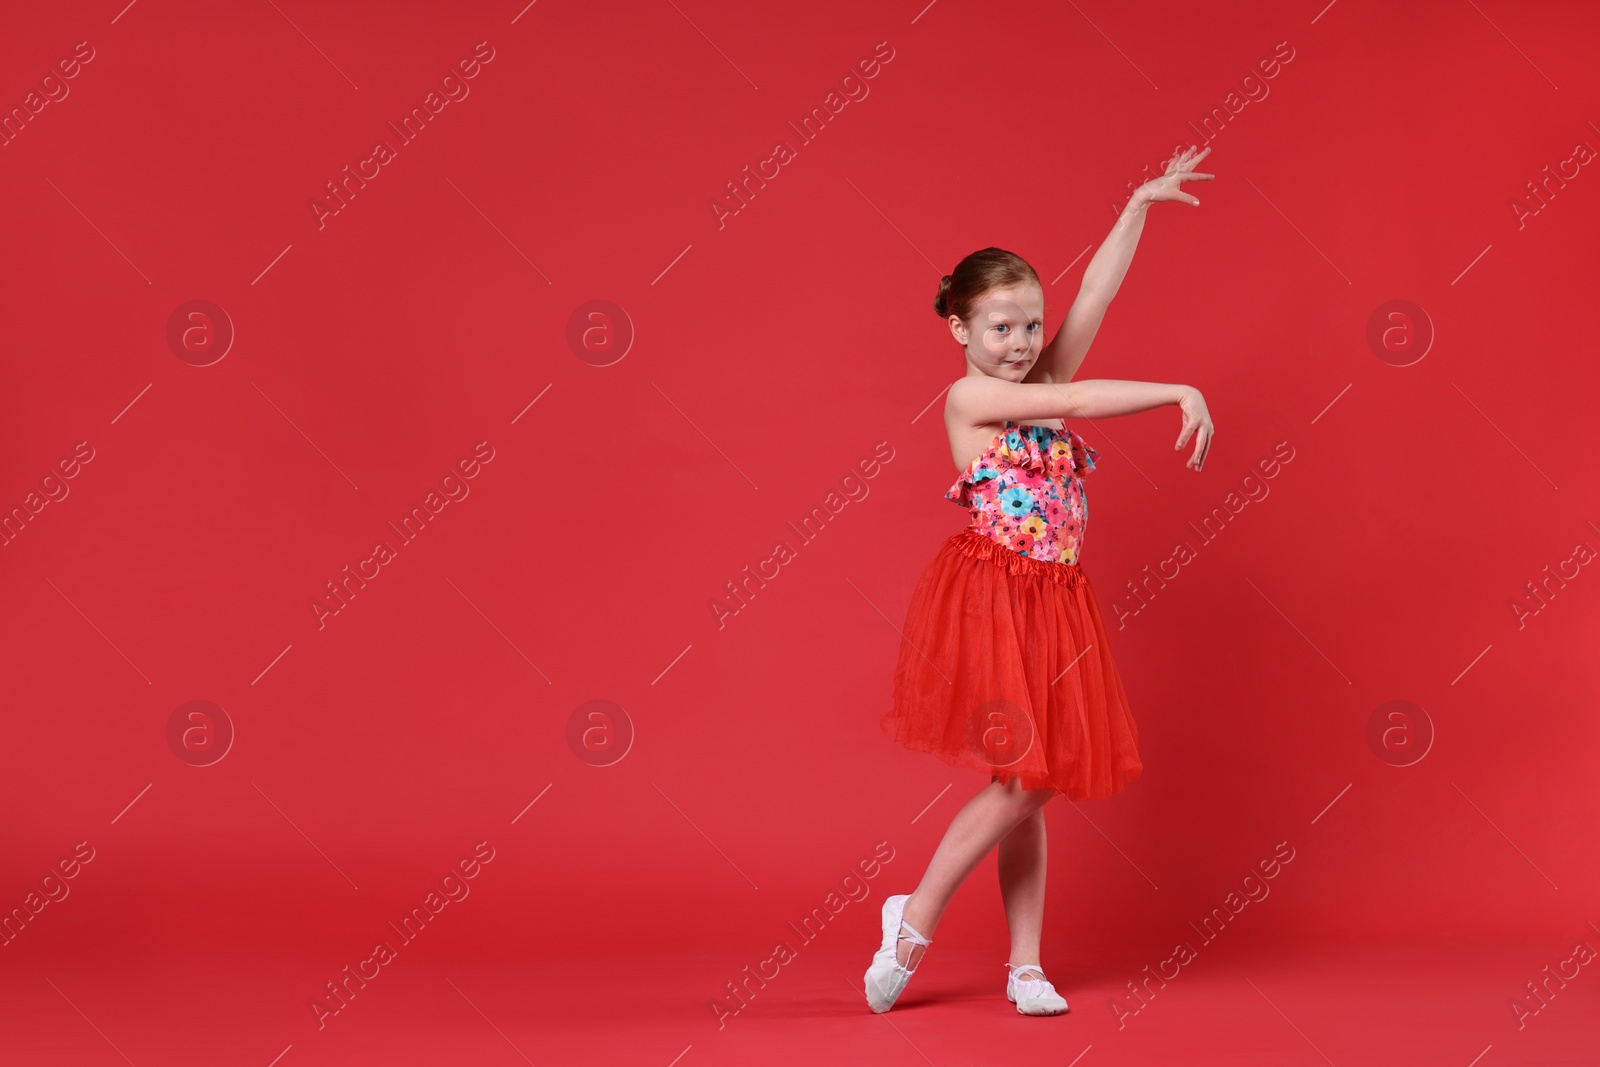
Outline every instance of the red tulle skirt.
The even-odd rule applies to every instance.
[[[1107,631],[1093,587],[1077,565],[1043,561],[1024,556],[969,528],[946,540],[918,582],[909,607],[895,675],[892,708],[881,720],[884,733],[913,750],[934,755],[953,765],[982,771],[1003,782],[1018,778],[1025,789],[1054,788],[1074,800],[1119,793],[1142,773],[1137,730],[1109,646]]]

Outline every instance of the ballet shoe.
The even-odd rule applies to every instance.
[[[1068,1012],[1068,1003],[1056,991],[1052,983],[1045,979],[1043,970],[1035,965],[1016,966],[1008,962],[1004,965],[1010,969],[1007,984],[1007,998],[1015,1004],[1019,1013],[1030,1015],[1053,1015]],[[1037,977],[1018,977],[1029,972],[1035,973]]]
[[[898,959],[898,941],[909,940],[915,945],[928,946],[932,942],[903,921],[904,909],[910,894],[888,896],[882,907],[882,942],[864,976],[866,999],[872,1011],[876,1013],[887,1012],[894,1004],[917,968],[903,966]]]

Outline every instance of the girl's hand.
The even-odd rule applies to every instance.
[[[1195,146],[1174,154],[1163,176],[1152,180],[1139,187],[1144,194],[1147,203],[1169,200],[1183,201],[1197,207],[1200,203],[1198,199],[1180,189],[1180,182],[1197,180],[1214,180],[1215,174],[1194,172],[1192,168],[1200,162],[1211,150],[1210,145],[1195,155]]]
[[[1199,472],[1208,453],[1214,430],[1203,396],[1196,388],[1186,386],[1178,402],[1183,418],[1183,425],[1174,449],[1181,449],[1190,436],[1194,435],[1196,444],[1195,452],[1186,465]]]

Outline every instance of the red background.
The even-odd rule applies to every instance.
[[[113,3],[12,9],[0,47],[0,106],[15,108],[84,40],[94,56],[0,151],[7,208],[2,507],[20,508],[81,441],[94,455],[0,550],[0,647],[6,656],[3,908],[18,908],[80,841],[94,856],[2,949],[0,1055],[15,1063],[678,1062],[1033,1062],[1164,1062],[1169,1044],[1221,1062],[1580,1062],[1600,1041],[1600,979],[1583,970],[1519,1027],[1511,1001],[1582,942],[1599,947],[1594,649],[1600,581],[1577,563],[1600,545],[1593,435],[1597,185],[1589,165],[1535,202],[1526,186],[1600,138],[1594,9],[1584,4],[1087,5],[867,4],[211,4]],[[859,1002],[883,895],[911,890],[948,820],[983,780],[894,747],[877,732],[912,584],[964,515],[940,497],[955,475],[938,411],[961,354],[930,307],[940,274],[991,243],[1025,255],[1044,278],[1051,333],[1128,191],[1284,41],[1294,55],[1208,141],[1199,208],[1160,203],[1080,376],[1193,383],[1205,393],[1218,433],[1203,474],[1184,470],[1174,409],[1075,425],[1101,452],[1083,565],[1107,606],[1139,607],[1128,586],[1186,541],[1197,554],[1113,635],[1141,735],[1146,775],[1118,799],[1054,804],[1044,960],[1073,1013],[1020,1031],[1000,997],[1005,941],[992,855],[959,895],[891,1030]],[[494,855],[428,929],[320,1029],[309,1002],[484,840]],[[1295,851],[1270,888],[1131,1022],[1106,1008],[1283,841]],[[483,441],[494,453],[420,536],[320,627],[311,603]],[[732,1019],[708,1007],[883,842],[894,852],[854,903]],[[483,41],[494,51],[457,99],[320,226],[310,204]],[[220,762],[193,767],[167,743],[168,721],[190,699],[219,704],[236,734]],[[195,298],[220,306],[236,333],[223,359],[195,367],[167,343],[168,319]],[[1425,357],[1400,367],[1367,344],[1368,319],[1387,300],[1412,301],[1436,331]],[[1368,720],[1392,699],[1420,706],[1435,737],[1419,763],[1394,767],[1368,741]],[[568,344],[569,321],[591,299],[620,307],[634,338],[615,363]],[[569,744],[569,722],[588,700],[614,701],[627,755],[594,767]],[[889,58],[809,144],[790,129],[878,49]],[[720,627],[712,604],[782,539],[797,555]],[[795,156],[721,223],[711,203],[783,138]],[[788,528],[835,492],[857,495],[805,545]],[[1541,608],[1527,591],[1549,568],[1568,568]],[[1236,511],[1213,541],[1198,532],[1216,508]],[[1294,456],[1267,479],[1257,467],[1285,442]],[[893,459],[851,480],[882,441]]]

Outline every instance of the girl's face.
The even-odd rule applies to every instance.
[[[1039,356],[1043,343],[1044,298],[1041,287],[1035,283],[1029,282],[1008,288],[992,290],[979,299],[967,323],[953,316],[950,320],[952,333],[965,347],[968,361],[986,374],[1012,381],[1021,381]]]

